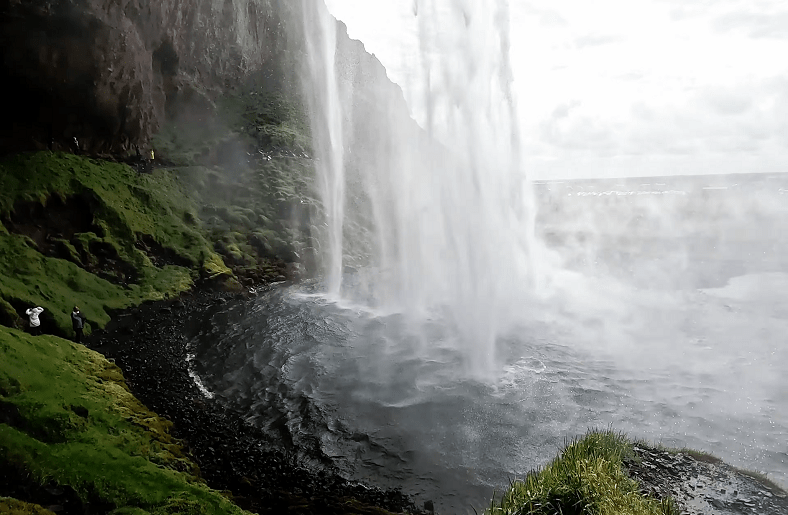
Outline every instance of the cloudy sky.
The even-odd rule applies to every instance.
[[[769,0],[510,0],[511,56],[526,165],[534,178],[546,178],[788,171],[788,3]],[[419,103],[424,82],[420,74],[418,22],[413,0],[326,0],[332,13],[347,24],[350,36],[359,40],[386,65],[390,78],[402,86],[417,121],[424,118]],[[491,0],[450,0],[457,4],[495,3]]]

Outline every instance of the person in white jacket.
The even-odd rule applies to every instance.
[[[40,307],[35,307],[26,309],[26,313],[29,317],[30,334],[34,335],[40,335],[41,331],[39,315],[45,310]]]

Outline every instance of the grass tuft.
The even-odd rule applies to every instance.
[[[678,515],[678,510],[671,501],[660,501],[643,496],[638,490],[638,485],[625,474],[622,464],[624,459],[633,456],[632,444],[621,434],[609,431],[590,431],[582,438],[575,439],[568,443],[562,453],[544,468],[531,473],[522,481],[514,481],[498,503],[493,501],[486,513],[490,515],[640,515]]]

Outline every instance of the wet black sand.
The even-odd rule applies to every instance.
[[[408,497],[396,490],[386,491],[343,479],[324,456],[304,455],[305,449],[287,449],[244,421],[241,415],[227,410],[201,393],[189,375],[186,362],[188,324],[210,310],[220,309],[229,299],[236,303],[245,299],[224,294],[198,291],[183,296],[175,301],[152,302],[115,314],[105,331],[98,332],[89,338],[87,345],[112,360],[122,369],[131,390],[148,408],[173,422],[173,435],[186,443],[188,452],[200,468],[201,475],[213,489],[231,492],[236,503],[243,508],[258,513],[341,514],[424,513]]]

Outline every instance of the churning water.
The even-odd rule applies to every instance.
[[[518,133],[508,60],[507,1],[417,0],[428,116],[426,132],[414,135],[412,121],[347,103],[355,97],[337,63],[335,26],[324,9],[307,9],[305,19],[310,59],[308,90],[317,155],[322,222],[315,223],[325,274],[321,284],[295,286],[262,294],[254,303],[238,303],[206,320],[195,341],[193,367],[208,390],[278,438],[321,451],[352,476],[382,486],[397,486],[421,499],[434,499],[440,513],[470,513],[487,505],[493,492],[552,458],[567,438],[608,426],[632,436],[709,451],[737,465],[767,472],[780,483],[788,480],[788,382],[786,378],[788,311],[786,266],[765,262],[749,250],[777,248],[770,243],[786,219],[781,197],[772,195],[775,209],[748,218],[735,194],[721,203],[677,204],[661,194],[646,204],[582,205],[597,194],[563,191],[555,205],[540,191],[539,223],[533,190],[520,167]],[[710,229],[724,212],[741,214],[724,229]],[[705,282],[684,280],[695,269]],[[668,184],[663,191],[684,191]]]
[[[484,507],[495,491],[553,457],[566,439],[584,433],[589,427],[612,428],[675,447],[685,446],[709,451],[736,465],[768,472],[770,477],[785,484],[787,477],[788,398],[784,368],[788,353],[783,339],[788,329],[788,305],[782,292],[788,285],[788,274],[770,273],[735,278],[724,288],[680,291],[646,290],[617,286],[613,281],[570,279],[581,298],[530,302],[516,307],[523,312],[521,322],[496,339],[497,373],[484,381],[467,374],[457,326],[440,316],[416,318],[400,313],[376,312],[363,305],[332,301],[303,285],[264,293],[253,302],[234,305],[206,320],[194,342],[196,372],[212,393],[278,439],[323,452],[351,476],[384,487],[401,487],[421,500],[434,499],[439,513],[471,513]],[[621,301],[631,304],[625,312],[620,307]]]

